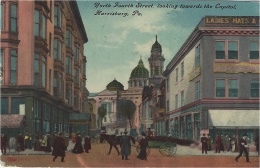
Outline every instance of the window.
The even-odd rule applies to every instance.
[[[5,10],[4,11],[5,7],[5,4],[3,3],[1,3],[1,30],[4,30],[4,22],[5,20],[4,18],[5,14],[4,16]]]
[[[195,53],[195,65],[196,67],[200,66],[200,45],[198,45],[195,50],[196,50]]]
[[[169,100],[167,100],[167,112],[169,112]]]
[[[0,62],[0,84],[1,86],[4,82],[3,83],[4,79],[4,51],[5,50],[1,49]]]
[[[41,24],[42,28],[41,31],[42,29],[42,33],[41,34],[43,39],[46,39],[46,19],[45,15],[42,15],[42,26]]]
[[[160,67],[156,66],[154,68],[154,75],[159,75],[159,68]]]
[[[41,68],[41,80],[42,84],[41,82],[42,87],[44,87],[45,89],[46,83],[46,58],[44,57],[42,57]]]
[[[13,49],[11,49],[10,54],[11,54],[10,58],[11,56],[10,65],[10,84],[12,85],[16,85],[17,81],[17,51]]]
[[[184,62],[182,62],[181,65],[181,76],[183,79],[184,75]]]
[[[251,42],[250,45],[250,59],[259,59],[259,43],[257,42]]]
[[[60,7],[55,5],[54,8],[54,26],[57,27],[61,28],[62,26],[62,12],[60,8]]]
[[[178,107],[178,94],[176,94],[175,97],[175,109],[179,108]]]
[[[11,114],[19,114],[20,112],[20,104],[26,104],[24,102],[24,98],[20,97],[12,97],[11,100]]]
[[[198,100],[200,99],[200,81],[198,81],[197,83],[196,81],[195,88],[195,99]]]
[[[238,59],[238,43],[237,42],[229,41],[228,44],[228,59]]]
[[[62,61],[62,45],[61,41],[57,38],[55,38],[54,41],[54,50],[53,48],[54,52],[53,55],[54,53],[54,60],[57,60]]]
[[[145,79],[144,84],[144,86],[147,86],[147,81]]]
[[[142,87],[142,81],[139,81],[139,86]]]
[[[135,80],[134,82],[134,87],[138,86],[137,85],[137,82]]]
[[[40,34],[40,12],[37,10],[35,10],[34,13],[34,34],[35,36],[39,36]]]
[[[74,69],[74,81],[77,85],[79,81],[79,73],[78,69]]]
[[[225,60],[225,59],[232,60],[237,60],[238,58],[238,42],[236,41],[217,41],[216,44],[216,59],[218,60],[222,60],[220,59]]]
[[[216,80],[216,97],[225,97],[225,80],[223,79],[220,79]]]
[[[10,9],[10,31],[13,32],[17,32],[17,4],[11,4]]]
[[[175,132],[174,130],[174,136],[177,138],[179,138],[179,125],[178,118],[175,118],[174,123],[174,128]]]
[[[66,95],[67,103],[71,105],[72,105],[72,86],[68,84],[66,86]]]
[[[228,96],[231,97],[238,97],[238,80],[237,80],[232,79],[228,80]]]
[[[225,42],[223,41],[220,41],[216,42],[216,59],[225,59]]]
[[[8,101],[8,97],[1,97],[1,114],[8,114],[8,106],[9,108]]]
[[[34,56],[34,86],[39,86],[40,82],[40,58],[39,54],[35,53]]]
[[[72,34],[70,30],[66,30],[66,47],[71,47],[72,45]]]
[[[258,98],[259,96],[259,80],[251,80],[251,84],[250,95],[250,97],[256,98],[254,97]]]
[[[74,107],[78,107],[79,99],[79,93],[78,92],[74,92]]]
[[[79,61],[79,50],[75,45],[74,50],[74,59],[75,61]]]
[[[184,91],[182,91],[181,94],[181,106],[184,106]]]
[[[54,81],[53,88],[53,93],[55,97],[62,97],[62,89],[63,91],[62,86],[63,86],[62,81],[62,74],[58,73],[60,72],[55,71],[54,74],[54,79],[53,83]]]
[[[176,82],[178,82],[178,67],[176,70]]]
[[[72,61],[71,57],[67,56],[66,57],[66,74],[72,74]]]

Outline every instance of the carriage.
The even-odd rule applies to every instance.
[[[177,150],[177,143],[179,142],[178,139],[170,137],[162,136],[150,136],[152,137],[147,137],[148,142],[148,146],[146,150],[148,156],[151,151],[151,149],[159,149],[159,152],[163,155],[169,157],[171,157],[175,155]],[[136,146],[136,149],[139,154],[140,151],[140,147],[138,146]]]

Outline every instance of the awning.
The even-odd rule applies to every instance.
[[[8,115],[0,115],[1,127],[2,128],[18,128],[22,126],[22,122],[24,117],[24,115],[21,115],[12,114]]]
[[[69,116],[69,123],[72,124],[78,124],[82,125],[86,124],[90,124],[91,118],[91,114],[89,113],[70,113]]]
[[[208,126],[210,127],[214,126],[215,127],[259,127],[259,117],[260,111],[258,110],[209,110],[208,121]]]

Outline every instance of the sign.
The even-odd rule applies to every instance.
[[[189,76],[189,81],[191,81],[201,74],[201,68],[199,67],[197,67],[191,71],[188,76]]]
[[[253,64],[246,62],[241,62],[239,63],[214,63],[213,68],[214,73],[252,73],[259,74],[259,64]]]
[[[205,21],[204,19],[205,25],[218,25],[235,26],[259,26],[259,16],[205,16]]]
[[[21,115],[25,115],[25,104],[19,104],[19,114]]]

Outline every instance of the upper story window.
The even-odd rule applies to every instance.
[[[237,60],[238,58],[238,42],[236,41],[217,41],[216,44],[216,60],[227,60],[225,59],[232,60]]]
[[[238,97],[238,80],[236,79],[217,79],[216,82],[216,97],[225,97],[227,96],[231,98]]]
[[[79,84],[79,73],[78,69],[74,69],[74,82],[77,84]]]
[[[54,26],[57,27],[61,28],[62,26],[62,12],[60,7],[56,5],[54,7]]]
[[[3,83],[4,77],[4,49],[1,49],[0,62],[0,84],[1,86],[4,82]]]
[[[181,106],[184,106],[184,91],[182,91],[181,94]]]
[[[250,59],[259,59],[259,42],[250,42],[250,51],[249,56],[250,54]]]
[[[200,66],[200,45],[198,45],[195,50],[195,65],[196,67]]]
[[[169,112],[169,100],[167,100],[166,104],[167,108],[166,106],[167,109],[167,112]]]
[[[178,94],[176,94],[175,97],[175,109],[179,108],[178,107]]]
[[[142,87],[142,81],[139,81],[139,86]]]
[[[54,60],[58,60],[62,61],[62,45],[61,41],[57,38],[54,38],[54,49],[53,47],[54,53],[53,51],[54,56]]]
[[[72,61],[71,57],[67,56],[66,57],[66,74],[72,74]]]
[[[198,81],[197,83],[196,81],[195,88],[195,100],[199,100],[200,98],[200,81]]]
[[[182,62],[181,65],[181,78],[185,77],[184,76],[184,62]]]
[[[74,59],[75,61],[79,61],[79,51],[78,47],[74,46]]]
[[[178,68],[176,68],[176,82],[178,82]]]
[[[40,11],[39,10],[35,10],[34,13],[34,35],[38,37],[43,37],[41,38],[46,39],[46,18],[44,14]]]
[[[5,19],[4,18],[5,14],[4,16],[5,10],[5,3],[1,3],[1,23],[0,21],[1,26],[1,30],[4,30],[4,25]]]
[[[72,35],[71,31],[67,29],[66,32],[66,47],[70,47],[71,49],[72,45]]]
[[[259,97],[259,80],[251,80],[250,96],[250,97],[257,98]]]
[[[17,4],[11,4],[10,7],[10,31],[13,32],[17,32]]]
[[[11,54],[10,57],[11,61],[10,59],[10,84],[12,85],[16,85],[17,83],[17,50],[11,49],[10,54]]]
[[[41,87],[39,86],[44,87],[46,86],[46,58],[37,53],[35,53],[34,56],[34,86]]]
[[[156,66],[154,68],[154,75],[159,75],[159,68],[160,67]]]

